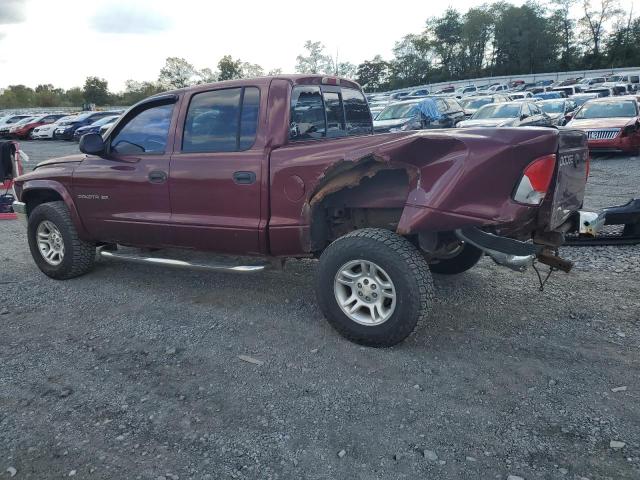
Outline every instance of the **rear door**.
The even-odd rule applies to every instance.
[[[268,88],[256,86],[213,89],[191,93],[184,99],[178,123],[180,134],[176,139],[169,177],[169,187],[172,213],[171,221],[175,229],[176,246],[228,253],[263,253],[259,234],[262,228],[261,197],[263,179],[264,139],[258,136],[258,127]]]

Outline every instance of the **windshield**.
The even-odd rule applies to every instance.
[[[489,105],[484,107],[480,109],[473,115],[472,119],[513,118],[518,117],[520,113],[520,105],[506,104],[497,104],[495,105]]]
[[[399,103],[386,107],[376,118],[376,120],[388,120],[397,119],[410,118],[414,116],[418,113],[417,103]]]
[[[575,116],[576,119],[589,119],[604,118],[623,117],[625,118],[637,116],[637,111],[635,102],[631,101],[624,101],[622,102],[593,102],[584,104],[580,111]]]
[[[555,101],[553,102],[542,102],[538,104],[542,110],[546,113],[564,113],[564,101]]]
[[[492,98],[480,98],[478,99],[465,99],[460,102],[464,109],[477,109],[483,106],[494,102]]]

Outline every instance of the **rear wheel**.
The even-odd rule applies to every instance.
[[[461,243],[456,253],[451,258],[439,259],[428,265],[433,273],[445,275],[453,275],[462,273],[468,270],[477,264],[484,254],[481,250],[474,246],[467,243]]]
[[[79,238],[68,209],[63,201],[40,204],[30,213],[28,223],[28,238],[30,250],[35,262],[42,272],[51,278],[60,279],[68,279],[84,274],[92,268],[95,260],[95,244],[83,241]]]
[[[316,282],[316,291],[320,308],[331,325],[344,337],[359,344],[378,347],[389,347],[402,341],[413,332],[418,321],[426,317],[433,300],[433,288],[431,276],[425,260],[415,247],[406,239],[390,231],[379,229],[364,229],[355,231],[336,240],[324,251],[320,259]]]

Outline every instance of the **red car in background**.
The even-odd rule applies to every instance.
[[[67,114],[46,114],[34,117],[31,121],[17,125],[9,130],[9,137],[17,139],[25,139],[30,138],[31,132],[36,128],[43,125],[53,123]]]
[[[567,125],[567,127],[584,131],[588,137],[588,145],[591,152],[619,152],[635,154],[640,154],[640,106],[637,96],[621,96],[619,97],[607,97],[587,101],[578,111],[573,118]]]

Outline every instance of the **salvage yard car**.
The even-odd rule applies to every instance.
[[[52,139],[56,128],[65,123],[70,121],[77,115],[68,115],[62,117],[55,122],[47,124],[34,128],[31,134],[31,139]]]
[[[458,123],[458,127],[512,127],[535,126],[543,126],[548,127],[553,125],[551,118],[544,112],[532,101],[523,100],[519,101],[485,105],[479,109],[472,115],[470,119]]]
[[[388,105],[376,118],[373,123],[375,133],[438,128],[452,128],[460,121],[464,119],[464,111],[456,99],[439,97],[427,97],[420,99],[402,101]]]
[[[553,253],[563,242],[563,233],[579,228],[588,164],[586,135],[579,131],[538,128],[435,130],[372,134],[372,120],[361,87],[347,79],[312,75],[295,75],[236,80],[197,86],[156,95],[131,107],[104,136],[89,133],[80,139],[81,154],[47,160],[16,180],[14,209],[27,223],[27,238],[35,264],[52,279],[66,279],[86,274],[97,257],[148,263],[250,273],[281,264],[286,258],[319,258],[315,287],[321,311],[337,331],[352,341],[371,346],[390,346],[404,340],[431,311],[434,292],[431,273],[457,274],[472,268],[484,254],[512,270],[522,271],[536,261],[569,271],[570,264]],[[229,260],[196,265],[160,248],[200,250],[229,255]],[[127,247],[142,247],[143,253],[128,252]],[[252,261],[237,260],[238,256],[254,256]]]
[[[55,123],[55,122],[66,115],[63,114],[44,114],[33,117],[28,121],[19,124],[9,130],[9,137],[16,139],[24,139],[31,138],[34,129],[41,126]]]
[[[621,96],[617,97],[609,97],[591,100],[585,103],[576,113],[573,118],[566,126],[585,131],[588,137],[588,145],[590,150],[594,152],[623,152],[635,154],[640,154],[640,115],[638,99],[633,96]]]
[[[553,125],[562,126],[566,124],[571,118],[576,108],[576,104],[570,99],[557,99],[555,100],[544,100],[536,102],[536,103],[544,113],[548,115]]]

